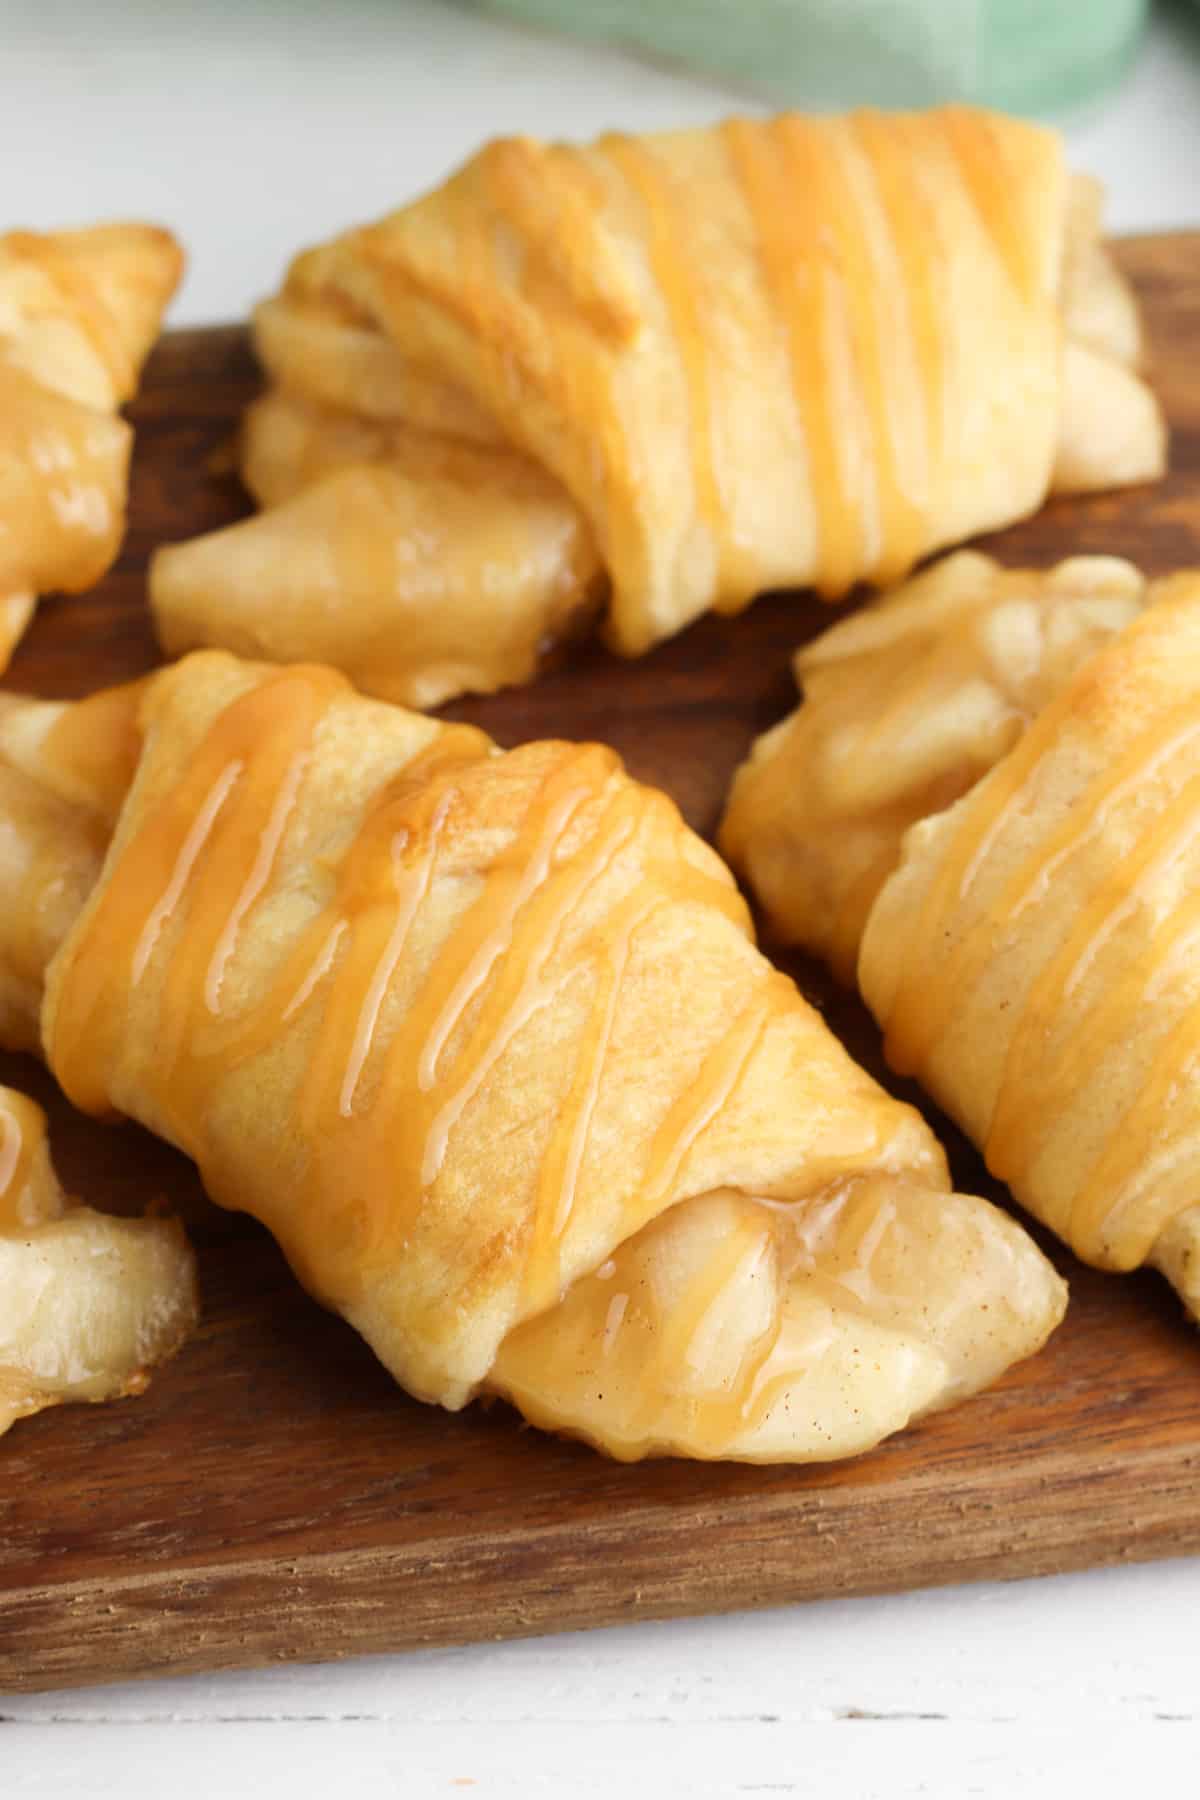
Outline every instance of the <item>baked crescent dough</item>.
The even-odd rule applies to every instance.
[[[182,255],[172,236],[155,226],[103,225],[43,235],[19,230],[0,236],[0,589],[0,674],[44,590],[81,592],[99,580],[115,558],[123,532],[132,429],[115,414],[132,393],[182,269]]]
[[[0,694],[0,943],[0,1049],[37,1052],[40,1048],[39,1018],[46,967],[96,882],[140,753],[137,683],[75,703],[47,702],[7,693]]]
[[[525,456],[345,414],[276,391],[252,405],[245,424],[243,473],[250,489],[270,509],[261,517],[158,552],[151,567],[160,638],[168,655],[207,640],[216,603],[225,647],[286,662],[300,644],[302,657],[336,664],[361,687],[398,703],[429,709],[464,691],[485,691],[531,679],[547,654],[599,610],[603,577],[591,532],[560,486]]]
[[[1088,1262],[1118,1271],[1156,1262],[1200,1317],[1200,1092],[1195,1081],[1200,928],[1200,576],[1178,577],[1146,612],[1088,661],[995,768],[955,805],[915,826],[867,921],[858,967],[863,993],[885,1031],[889,1061],[901,1072],[915,1075],[983,1149],[992,1172]]]
[[[454,1409],[479,1392],[507,1395],[535,1422],[580,1435],[623,1458],[656,1452],[795,1461],[854,1454],[921,1413],[979,1387],[1040,1345],[1063,1311],[1063,1284],[1018,1225],[982,1201],[951,1193],[943,1155],[923,1122],[856,1067],[794,987],[756,951],[746,910],[727,871],[662,794],[633,782],[609,749],[544,741],[501,754],[482,733],[367,701],[326,668],[272,669],[204,652],[146,680],[139,701],[140,758],[101,877],[50,966],[42,1022],[46,1057],[70,1096],[87,1111],[128,1113],[193,1156],[217,1202],[253,1213],[273,1231],[305,1286],[351,1321],[410,1392]]]
[[[611,585],[608,639],[623,654],[639,654],[710,609],[735,613],[766,588],[813,586],[834,599],[860,581],[895,582],[929,551],[1033,512],[1051,491],[1109,486],[1160,475],[1165,452],[1161,413],[1140,375],[1137,309],[1100,243],[1098,190],[1067,175],[1058,137],[1035,126],[959,106],[919,114],[767,119],[565,148],[524,138],[491,143],[440,189],[384,219],[300,256],[257,320],[258,347],[276,387],[293,401],[470,441],[483,453],[517,452],[539,466],[580,513]],[[173,650],[215,643],[247,648],[247,611],[266,655],[312,655],[311,607],[287,603],[299,575],[275,583],[273,635],[268,636],[245,572],[273,527],[252,520],[224,538],[228,577],[201,546],[177,546],[158,559],[151,588],[164,642]],[[374,600],[360,599],[382,648],[390,626],[402,656],[409,621],[384,582]],[[253,469],[264,427],[257,415],[246,451]],[[456,621],[452,607],[440,622],[451,643]]]
[[[751,885],[775,938],[802,946],[829,961],[840,980],[853,984],[862,932],[878,891],[899,861],[904,834],[915,822],[953,803],[1000,759],[1088,656],[1124,627],[1161,589],[1124,560],[1075,556],[1046,571],[1007,569],[980,553],[962,551],[943,559],[893,592],[834,626],[797,652],[793,667],[804,698],[797,710],[758,739],[734,779],[718,841],[723,853]]]
[[[180,1226],[172,1220],[115,1218],[66,1201],[49,1160],[44,1113],[34,1103],[12,1089],[0,1086],[0,1436],[18,1419],[65,1401],[101,1401],[143,1392],[152,1367],[173,1354],[192,1331],[197,1310],[194,1262]]]

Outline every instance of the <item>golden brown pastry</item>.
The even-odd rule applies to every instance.
[[[0,237],[0,585],[0,673],[28,622],[40,592],[80,592],[97,582],[115,558],[123,533],[132,429],[115,414],[132,393],[182,269],[182,255],[170,234],[149,225],[107,225],[49,234],[15,231]]]
[[[288,390],[274,387],[248,406],[241,428],[241,475],[260,508],[277,507],[326,477],[360,464],[386,464],[415,483],[424,476],[453,483],[463,490],[485,490],[493,478],[506,480],[510,492],[547,500],[553,495],[566,510],[571,505],[557,485],[530,461],[500,447],[484,447],[452,436],[436,435],[400,420],[382,420],[324,405]]]
[[[256,321],[260,353],[277,388],[291,400],[523,454],[555,481],[585,521],[611,585],[608,639],[624,654],[639,654],[711,608],[734,613],[765,588],[812,586],[835,599],[859,581],[894,582],[930,550],[1033,512],[1051,491],[1110,486],[1160,475],[1165,451],[1161,414],[1140,376],[1137,309],[1099,240],[1099,190],[1068,175],[1055,134],[998,115],[951,107],[914,115],[789,116],[637,138],[610,134],[591,147],[548,146],[527,138],[491,143],[437,192],[300,257]],[[152,588],[164,638],[172,648],[245,641],[246,567],[271,527],[250,522],[225,539],[228,577],[202,546],[177,548],[159,563]],[[312,654],[312,607],[291,614],[281,595],[271,656]],[[391,601],[387,585],[370,610],[381,646]],[[339,533],[326,516],[330,564],[340,557]],[[255,422],[247,459],[259,461]]]
[[[428,708],[464,691],[486,691],[532,678],[545,654],[599,604],[602,575],[591,534],[562,489],[527,458],[428,435],[404,424],[378,425],[276,392],[254,404],[247,419],[244,470],[249,487],[270,510],[261,517],[156,553],[150,578],[162,644],[169,655],[206,640],[215,597],[222,610],[222,643],[240,653],[286,661],[295,653],[336,664],[366,690],[396,702]]]
[[[253,330],[256,351],[271,384],[269,392],[310,404],[324,412],[391,427],[401,423],[438,441],[446,439],[502,450],[508,447],[502,430],[459,389],[409,361],[402,349],[345,302],[296,294],[289,281],[279,294],[260,303],[254,311]],[[253,445],[246,445],[246,463],[253,463]]]
[[[799,944],[830,962],[840,980],[853,984],[861,934],[878,891],[899,860],[904,833],[918,820],[951,804],[993,766],[1087,657],[1128,623],[1163,585],[1148,583],[1130,563],[1107,557],[1073,557],[1046,571],[1004,569],[989,557],[967,550],[947,557],[894,591],[831,628],[798,652],[793,663],[804,701],[797,710],[758,739],[734,779],[719,839],[722,852],[752,888],[777,939]]]
[[[624,1458],[656,1452],[795,1461],[854,1454],[921,1413],[980,1387],[1041,1343],[1062,1312],[1064,1287],[1023,1231],[985,1202],[951,1193],[943,1155],[922,1121],[858,1070],[795,988],[756,951],[745,907],[720,859],[689,832],[666,796],[631,781],[611,750],[543,741],[501,754],[483,734],[362,699],[329,669],[271,669],[208,652],[147,679],[139,701],[140,759],[100,881],[50,965],[42,1025],[47,1060],[85,1111],[129,1113],[194,1157],[215,1200],[265,1221],[310,1292],[345,1314],[410,1392],[455,1408],[480,1391],[508,1396],[536,1423],[578,1434]]]
[[[1178,577],[1143,615],[1088,661],[1002,760],[957,804],[915,826],[867,921],[859,965],[861,989],[885,1031],[889,1059],[900,1072],[915,1075],[982,1148],[992,1171],[1089,1263],[1118,1271],[1152,1262],[1165,1271],[1193,1313],[1200,1317],[1200,1092],[1195,1079],[1200,946],[1200,576]]]
[[[30,1099],[0,1086],[0,1436],[18,1419],[65,1401],[101,1401],[143,1392],[153,1366],[174,1354],[194,1327],[197,1307],[194,1262],[179,1224],[163,1219],[130,1220],[101,1214],[65,1199],[50,1163],[43,1112]]]
[[[137,727],[138,687],[134,683],[71,705],[0,693],[0,1000],[0,1049],[37,1051],[40,1047],[39,1017],[46,966],[95,884],[141,749]]]

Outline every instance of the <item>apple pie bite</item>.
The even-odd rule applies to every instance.
[[[875,898],[900,858],[904,835],[913,823],[951,804],[995,764],[1086,657],[1125,626],[1157,591],[1132,564],[1112,557],[1073,557],[1047,570],[1009,569],[974,551],[951,555],[819,635],[795,654],[793,668],[804,699],[794,712],[757,739],[733,781],[718,839],[723,853],[751,887],[775,940],[799,945],[829,962],[841,981],[853,985],[861,936]]]
[[[984,1201],[952,1192],[943,1154],[924,1122],[857,1067],[791,982],[761,957],[732,877],[662,793],[631,780],[612,751],[598,745],[537,741],[503,753],[482,733],[360,697],[331,669],[260,665],[205,651],[91,705],[115,786],[128,784],[103,865],[44,970],[41,1036],[51,1070],[85,1112],[130,1115],[195,1158],[212,1198],[264,1221],[308,1290],[351,1322],[410,1393],[455,1409],[480,1393],[506,1396],[534,1423],[580,1436],[623,1459],[658,1453],[800,1462],[855,1454],[929,1410],[971,1393],[1038,1348],[1063,1312],[1064,1285],[1020,1226]],[[25,702],[22,770],[67,761],[70,709],[44,727]],[[134,768],[115,747],[136,708]]]
[[[132,430],[117,411],[133,395],[143,362],[159,332],[161,317],[182,273],[182,252],[168,232],[146,224],[112,224],[46,234],[15,230],[0,237],[0,593],[0,674],[32,615],[39,593],[83,591],[96,583],[115,559],[123,534]]]
[[[1099,190],[1067,171],[1057,135],[1030,124],[954,105],[919,114],[790,115],[564,147],[522,138],[490,143],[434,193],[300,256],[255,323],[271,390],[247,421],[246,479],[268,512],[214,537],[168,548],[155,561],[151,590],[163,644],[172,654],[209,644],[280,660],[320,657],[347,669],[371,691],[412,703],[532,677],[544,646],[581,621],[606,591],[605,633],[616,651],[637,656],[710,610],[734,614],[765,589],[812,587],[834,600],[860,582],[895,583],[929,552],[1034,512],[1048,496],[1153,479],[1163,471],[1163,417],[1142,376],[1137,308],[1100,238]],[[473,525],[438,530],[459,513],[444,489],[449,439],[469,458]],[[536,472],[523,529],[509,515],[513,460]],[[365,515],[355,487],[390,488]]]
[[[65,1198],[49,1158],[44,1113],[24,1095],[0,1085],[0,1436],[18,1419],[67,1401],[98,1402],[143,1392],[154,1366],[173,1355],[192,1331],[197,1313],[195,1267],[180,1224],[162,1218],[126,1219],[98,1212]]]
[[[735,780],[721,842],[757,889],[776,928],[824,956],[859,988],[884,1031],[888,1063],[918,1081],[979,1146],[992,1173],[1086,1262],[1108,1270],[1161,1267],[1194,1315],[1200,1316],[1200,1112],[1197,1108],[1195,1007],[1200,975],[1200,573],[1149,581],[1114,559],[1074,558],[1040,575],[958,555],[809,645],[797,660],[807,696],[799,711],[761,740]]]

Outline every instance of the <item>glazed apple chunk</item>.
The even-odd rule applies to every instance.
[[[67,1401],[97,1402],[142,1393],[155,1366],[175,1353],[193,1329],[197,1314],[195,1266],[181,1226],[173,1220],[113,1218],[66,1198],[50,1161],[44,1114],[34,1102],[10,1088],[0,1087],[0,1435],[18,1419]]]

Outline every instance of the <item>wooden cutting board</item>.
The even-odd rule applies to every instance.
[[[200,1332],[140,1399],[101,1408],[63,1408],[20,1424],[0,1442],[0,1688],[32,1690],[145,1675],[347,1655],[991,1577],[1010,1577],[1200,1550],[1200,1340],[1159,1278],[1105,1278],[1052,1248],[1072,1287],[1068,1318],[1045,1352],[986,1393],[848,1464],[800,1470],[662,1462],[624,1467],[527,1429],[503,1405],[450,1416],[407,1399],[350,1329],[306,1299],[263,1230],[206,1203],[190,1165],[134,1127],[108,1128],[74,1114],[34,1063],[0,1056],[0,1080],[27,1087],[51,1109],[56,1155],[69,1188],[98,1206],[135,1212],[161,1194],[184,1215],[199,1250],[204,1311]],[[638,775],[669,789],[698,830],[713,830],[731,772],[753,736],[792,705],[789,653],[830,618],[814,601],[767,599],[738,621],[708,620],[634,665],[589,648],[535,687],[451,708],[508,743],[550,734],[614,742]],[[174,333],[153,356],[134,415],[138,430],[129,539],[120,565],[97,593],[44,605],[10,672],[9,686],[69,697],[145,670],[156,660],[143,597],[146,556],[156,543],[216,527],[247,509],[227,455],[232,428],[257,379],[243,333],[219,330]],[[1147,306],[1155,373],[1173,423],[1172,476],[1157,488],[1055,506],[995,541],[1005,560],[1049,560],[1077,550],[1126,553],[1158,572],[1200,561],[1200,234],[1132,240],[1121,251]],[[860,1007],[799,961],[788,965],[864,1062],[881,1074],[876,1033]],[[966,1144],[934,1116],[949,1144],[959,1187],[1003,1198]]]

